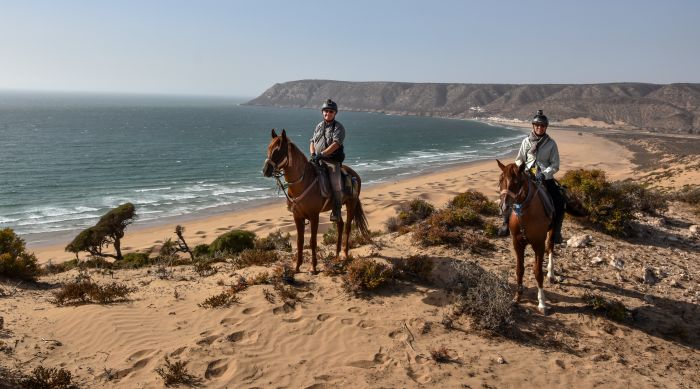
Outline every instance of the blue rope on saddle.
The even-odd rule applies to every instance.
[[[520,204],[517,203],[513,204],[513,211],[518,217],[522,216],[522,213],[524,204]]]

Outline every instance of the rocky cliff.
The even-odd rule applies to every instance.
[[[563,125],[587,125],[603,127],[629,128],[674,133],[700,133],[700,84],[672,84],[666,85],[639,83],[584,84],[451,84],[384,82],[351,82],[324,80],[301,80],[277,84],[246,104],[266,106],[318,108],[325,99],[332,98],[338,102],[342,110],[386,112],[396,114],[503,120],[515,119],[527,121],[537,109],[544,109],[550,120]]]

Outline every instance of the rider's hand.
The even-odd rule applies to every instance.
[[[319,159],[319,160],[324,158],[325,156],[323,152],[322,151],[317,154],[317,159]]]
[[[316,162],[317,160],[317,154],[315,153],[311,153],[310,160],[312,162]]]
[[[545,181],[545,177],[544,173],[540,172],[538,173],[537,173],[535,177],[536,181],[540,182],[544,182]]]

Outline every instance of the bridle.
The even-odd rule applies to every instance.
[[[303,193],[295,198],[290,196],[287,189],[291,186],[302,182],[305,177],[306,167],[299,178],[288,182],[285,173],[285,168],[288,167],[291,159],[290,155],[292,146],[290,142],[286,141],[287,145],[287,151],[282,159],[278,162],[274,161],[271,157],[278,151],[283,148],[283,143],[270,153],[270,157],[266,158],[265,165],[269,164],[273,169],[272,175],[275,179],[277,184],[278,190],[281,190],[284,194],[288,201],[295,205],[305,196],[318,180],[318,177],[314,181]],[[283,184],[280,177],[284,177],[285,182]]]
[[[536,191],[532,189],[533,181],[525,175],[524,180],[527,181],[527,185],[521,184],[517,194],[507,188],[500,190],[500,199],[502,206],[502,211],[505,212],[509,208],[506,201],[506,198],[510,198],[513,200],[512,209],[517,218],[521,236],[521,240],[526,241],[526,236],[524,223],[521,217],[524,211],[534,196],[532,194]],[[523,193],[527,186],[527,194]],[[519,202],[518,199],[524,198],[525,199]],[[521,174],[519,178],[523,178]]]

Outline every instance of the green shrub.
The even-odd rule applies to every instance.
[[[588,220],[603,231],[613,235],[626,235],[630,233],[631,222],[634,218],[635,211],[642,211],[641,206],[645,203],[630,199],[628,192],[633,188],[638,194],[644,189],[635,184],[610,183],[606,181],[604,172],[596,169],[592,170],[579,169],[567,172],[560,181],[574,196],[581,200],[584,207],[589,213]]]
[[[26,252],[25,242],[9,228],[5,228],[0,231],[0,275],[5,277],[31,281],[35,280],[40,273],[40,269],[34,254]]]
[[[256,234],[253,232],[242,230],[233,230],[223,234],[214,240],[209,246],[209,251],[210,255],[214,255],[218,252],[223,252],[231,254],[239,253],[246,249],[254,249]]]
[[[255,248],[263,250],[279,250],[281,251],[292,252],[291,237],[290,233],[283,234],[279,229],[277,231],[270,233],[267,237],[260,239],[255,242]]]
[[[166,354],[165,359],[165,365],[155,369],[155,372],[164,380],[164,384],[169,387],[172,386],[178,386],[181,384],[188,386],[193,386],[195,387],[199,385],[200,380],[198,379],[187,370],[186,366],[187,362],[177,361],[175,363],[171,363]]]
[[[416,199],[406,203],[402,203],[399,207],[397,217],[399,226],[406,226],[414,224],[419,221],[423,220],[430,216],[435,210],[434,206],[422,199]]]
[[[499,212],[497,205],[489,200],[485,195],[480,192],[471,189],[456,196],[449,202],[448,207],[451,208],[465,208],[470,210],[475,213],[490,216],[496,216]]]
[[[159,250],[159,255],[162,256],[171,256],[177,253],[178,249],[177,242],[172,240],[173,239],[169,238],[164,241],[164,242]]]
[[[687,185],[682,188],[671,195],[671,199],[689,204],[694,208],[694,212],[696,216],[700,216],[700,186],[696,185]]]
[[[657,190],[647,188],[637,183],[627,181],[623,182],[612,182],[612,189],[622,197],[622,201],[631,204],[632,208],[636,210],[652,214],[661,214],[668,210],[668,202],[665,196]]]
[[[120,268],[140,268],[152,265],[154,262],[149,257],[149,253],[137,252],[132,252],[124,255],[123,259],[117,263]]]
[[[195,258],[200,257],[208,256],[209,254],[209,245],[207,244],[199,244],[195,246],[193,250],[193,254]]]
[[[127,226],[132,223],[136,216],[135,207],[130,203],[125,203],[111,210],[100,218],[97,224],[84,230],[75,237],[73,241],[66,246],[65,251],[75,253],[77,257],[79,252],[84,251],[89,253],[94,256],[104,256],[114,258],[118,260],[122,260],[121,245],[121,240],[123,237]],[[115,255],[102,253],[103,248],[107,247],[112,244],[117,254]]]
[[[199,306],[205,308],[226,308],[232,305],[240,302],[240,298],[239,298],[234,290],[228,289],[216,295],[211,296],[204,300]]]
[[[356,295],[373,290],[387,283],[392,279],[391,270],[385,265],[366,258],[356,259],[350,263],[347,269],[347,273],[343,277],[343,286],[345,290]]]

